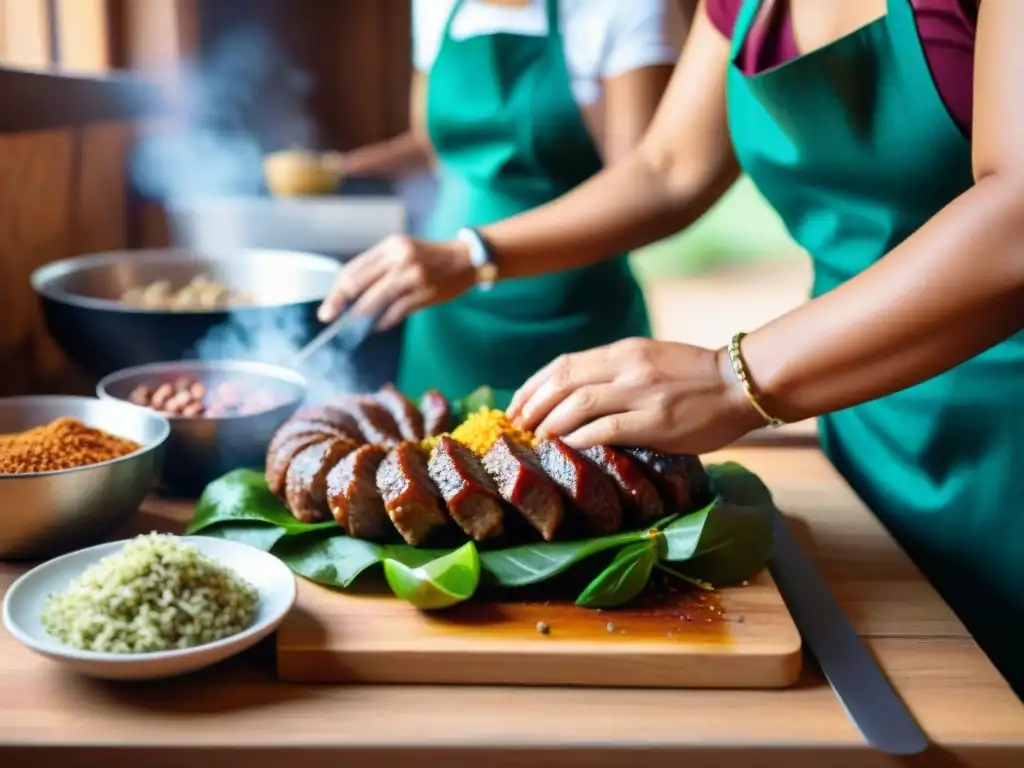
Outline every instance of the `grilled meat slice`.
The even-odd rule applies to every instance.
[[[376,482],[389,517],[399,533],[408,544],[418,547],[448,525],[449,519],[444,507],[444,501],[428,472],[426,455],[415,443],[404,442],[393,448],[379,465],[376,476]]]
[[[462,530],[477,542],[502,535],[504,529],[502,499],[494,482],[487,473],[479,458],[468,448],[448,436],[441,436],[432,452],[428,464],[428,470],[447,505],[449,513]]]
[[[326,405],[347,414],[353,418],[366,442],[385,445],[395,445],[402,441],[401,431],[390,413],[371,396],[346,395],[330,399]]]
[[[316,433],[302,433],[288,437],[279,443],[272,453],[268,453],[265,474],[268,488],[274,495],[281,496],[285,489],[287,472],[294,457],[308,447],[326,440],[328,436],[318,432]]]
[[[665,453],[645,448],[625,448],[625,452],[638,460],[643,467],[648,477],[658,490],[670,512],[684,512],[696,509],[709,500],[710,492],[709,478],[698,456]]]
[[[376,445],[363,445],[342,458],[327,475],[326,488],[328,507],[338,524],[353,538],[372,540],[383,540],[395,532],[385,509],[383,500],[376,484],[376,474],[381,463],[387,454],[387,449]]]
[[[358,446],[351,440],[330,438],[309,446],[295,455],[287,470],[285,485],[286,504],[297,520],[306,523],[320,522],[328,519],[329,515],[326,494],[326,476],[336,463]]]
[[[616,485],[623,508],[631,524],[640,525],[657,521],[665,515],[664,504],[656,488],[648,478],[637,460],[623,452],[606,446],[594,446],[583,451],[584,456],[594,462]]]
[[[450,429],[450,406],[448,401],[436,388],[426,392],[420,399],[419,407],[424,419],[424,432],[426,436],[434,436],[442,434]]]
[[[562,498],[556,485],[544,472],[535,454],[527,448],[515,442],[506,435],[501,435],[483,458],[483,466],[494,481],[502,498],[522,514],[547,542],[553,540],[562,526],[564,519],[564,507]]]
[[[400,431],[402,438],[411,441],[421,441],[424,437],[424,417],[415,404],[390,383],[386,383],[376,395],[377,401],[392,417]]]
[[[360,442],[370,442],[361,431],[358,423],[352,414],[341,408],[328,403],[322,403],[304,407],[295,414],[290,421],[306,421],[327,424],[331,426],[340,433]]]
[[[565,492],[573,506],[582,516],[583,527],[587,534],[597,536],[607,535],[618,531],[622,523],[622,506],[613,481],[598,466],[556,437],[544,441],[536,448],[540,463],[547,475]]]
[[[314,434],[318,433],[333,437],[361,440],[358,436],[353,435],[350,431],[325,421],[291,418],[284,423],[273,436],[268,447],[268,456],[275,452],[278,446],[292,437],[301,434]]]

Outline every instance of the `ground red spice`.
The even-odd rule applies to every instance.
[[[121,457],[141,449],[140,444],[85,425],[79,420],[68,417],[62,417],[50,423],[21,433],[0,435],[0,474],[23,474],[67,469],[99,463]]]

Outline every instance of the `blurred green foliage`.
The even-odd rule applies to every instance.
[[[791,239],[780,219],[745,175],[734,186],[708,213],[685,231],[636,252],[631,257],[634,271],[641,281],[661,277],[699,274],[722,266],[755,261],[767,261],[791,255],[798,247]]]

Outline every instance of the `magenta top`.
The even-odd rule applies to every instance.
[[[950,115],[965,136],[970,137],[972,124],[974,51],[977,10],[980,0],[910,0],[923,50],[937,90]],[[751,31],[736,62],[746,75],[756,74],[800,56],[794,37],[788,2],[777,0],[771,10],[772,15],[761,28],[764,32]],[[707,13],[711,21],[726,37],[731,38],[743,0],[706,0]]]

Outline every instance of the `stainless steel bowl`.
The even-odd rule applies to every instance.
[[[30,396],[0,399],[0,433],[7,434],[24,431],[63,417],[74,417],[88,425],[140,443],[145,447],[135,453],[109,461],[72,469],[30,474],[0,474],[0,558],[42,558],[94,543],[136,512],[157,477],[170,427],[167,419],[157,413],[128,403],[69,396]]]
[[[277,428],[298,409],[306,395],[306,381],[301,375],[287,368],[258,362],[224,360],[207,362],[167,362],[134,367],[106,376],[97,386],[98,397],[123,402],[138,385],[157,385],[185,377],[211,387],[222,381],[236,381],[274,394],[283,404],[270,410],[248,415],[207,418],[174,417],[170,419],[170,431],[160,479],[161,488],[169,493],[194,495],[214,479],[234,469],[245,467],[262,467],[269,442]]]
[[[336,259],[302,252],[251,249],[217,254],[173,249],[107,252],[58,261],[39,268],[31,275],[31,284],[41,300],[47,327],[58,345],[78,367],[96,378],[133,366],[187,358],[230,358],[265,359],[266,346],[298,347],[310,340],[321,327],[315,316],[316,308],[326,295],[340,265]],[[122,304],[120,298],[126,290],[166,279],[178,288],[199,274],[207,274],[217,283],[252,296],[253,305],[206,311],[177,311],[166,309],[144,309]],[[230,339],[200,354],[196,346],[216,327],[231,327]]]

